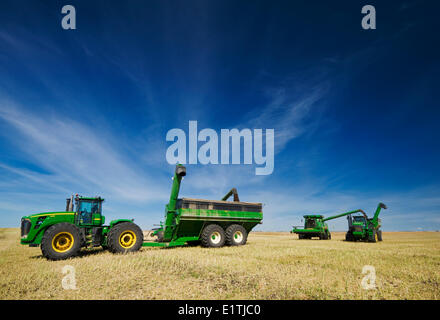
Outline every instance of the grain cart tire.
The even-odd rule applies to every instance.
[[[77,227],[72,224],[68,223],[59,223],[49,227],[45,232],[42,239],[41,246],[42,253],[45,258],[52,260],[60,260],[67,259],[76,255],[79,253],[81,246],[81,240],[80,233]]]
[[[299,234],[298,236],[298,240],[299,238],[300,240],[305,238],[303,234]]]
[[[226,239],[225,232],[222,227],[216,224],[211,224],[207,226],[206,226],[203,231],[201,237],[201,242],[202,246],[207,247],[222,247],[224,244]]]
[[[382,232],[383,231],[379,230],[377,232],[377,239],[378,241],[382,241]]]
[[[109,250],[114,253],[125,253],[138,251],[141,247],[143,242],[143,233],[140,227],[134,223],[128,222],[124,222],[118,224],[111,228],[108,234],[107,242]]]
[[[246,230],[243,226],[235,224],[229,226],[226,230],[226,243],[230,246],[237,246],[246,244],[248,234]]]

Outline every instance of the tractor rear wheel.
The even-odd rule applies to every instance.
[[[377,239],[378,241],[382,241],[382,232],[383,231],[379,230],[377,232]]]
[[[143,233],[140,227],[134,223],[128,222],[124,222],[116,225],[108,231],[107,243],[109,250],[114,253],[125,253],[138,251],[141,247],[143,242]]]
[[[68,223],[60,223],[53,225],[46,230],[43,236],[41,244],[41,248],[43,256],[51,260],[60,260],[67,259],[76,255],[79,253],[81,246],[81,242],[80,233],[78,229],[75,225]]]
[[[221,247],[224,245],[226,236],[225,237],[225,232],[222,227],[216,224],[211,224],[207,226],[206,226],[203,231],[201,237],[201,242],[202,246],[207,247]]]
[[[246,230],[243,226],[236,224],[234,224],[227,227],[226,232],[226,243],[231,246],[236,246],[243,245],[246,243],[247,239],[247,235],[248,235]]]
[[[354,241],[354,240],[353,236],[351,232],[347,232],[346,235],[346,241]]]

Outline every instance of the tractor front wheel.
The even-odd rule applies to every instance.
[[[226,236],[225,237],[225,232],[222,227],[216,224],[211,224],[207,226],[206,226],[203,231],[201,237],[201,242],[202,246],[207,247],[221,247],[224,245]]]
[[[226,243],[230,246],[237,246],[246,244],[248,234],[246,230],[243,226],[236,224],[234,224],[229,226],[226,230]]]
[[[124,222],[116,225],[108,232],[107,244],[110,251],[114,253],[125,253],[138,251],[141,247],[143,242],[143,233],[140,227],[134,223],[128,222]]]
[[[72,224],[68,223],[59,223],[54,225],[53,225],[46,230],[43,236],[41,244],[41,248],[43,256],[51,260],[60,260],[67,259],[76,255],[77,255],[80,250],[81,246],[81,242],[80,235],[78,228]]]
[[[377,239],[378,241],[382,241],[382,232],[383,231],[379,230],[377,232]]]
[[[373,243],[377,242],[377,235],[376,230],[373,230],[371,235],[368,236],[368,240],[369,242],[373,242]]]

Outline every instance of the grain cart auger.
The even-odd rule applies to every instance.
[[[263,216],[261,203],[256,203],[240,202],[236,188],[231,189],[220,201],[186,198],[178,198],[182,177],[186,175],[186,168],[181,165],[177,165],[175,170],[169,203],[165,207],[165,222],[161,222],[160,227],[154,230],[151,234],[155,237],[154,241],[144,241],[143,246],[164,247],[180,246],[185,244],[192,245],[196,245],[200,244],[205,247],[221,247],[226,244],[232,246],[243,245],[246,243],[248,234],[257,224],[261,223]],[[234,201],[226,201],[232,195],[234,195]]]
[[[348,230],[346,234],[346,241],[364,241],[373,242],[382,241],[382,232],[380,229],[381,225],[381,221],[379,218],[379,216],[381,209],[387,209],[386,205],[382,203],[379,203],[375,212],[373,218],[368,218],[366,214],[362,210],[358,210],[363,213],[363,215],[351,216],[352,215],[347,216],[348,224]]]
[[[293,226],[291,233],[298,234],[299,239],[310,239],[313,237],[317,237],[321,240],[327,240],[331,239],[331,234],[328,228],[328,225],[324,222],[344,216],[350,215],[359,212],[364,212],[360,210],[356,210],[340,214],[326,218],[322,215],[307,215],[303,216],[305,221],[304,227],[300,226]]]

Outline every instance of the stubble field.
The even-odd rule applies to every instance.
[[[251,233],[245,246],[214,249],[195,247],[185,247],[168,249],[142,248],[140,252],[126,255],[114,255],[101,249],[83,251],[79,257],[62,261],[48,261],[41,256],[40,248],[30,248],[19,244],[19,229],[0,229],[0,299],[303,299],[440,299],[440,232],[384,232],[384,241],[379,243],[352,243],[343,241],[345,233],[332,233],[332,240],[300,240],[288,233]],[[62,289],[63,269],[68,264],[75,272],[76,289]],[[362,285],[363,278],[373,276],[371,270],[363,274],[363,266],[374,266],[376,279],[367,283],[375,288],[366,289]]]

